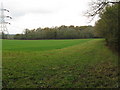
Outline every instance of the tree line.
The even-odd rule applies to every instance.
[[[16,34],[14,37],[14,39],[20,39],[27,40],[25,39],[31,40],[46,39],[73,39],[88,38],[94,38],[95,36],[93,32],[94,32],[94,27],[92,26],[72,26],[74,25],[68,26],[63,25],[59,27],[47,28],[49,27],[44,28],[40,28],[29,30],[30,29],[25,29],[24,34]]]

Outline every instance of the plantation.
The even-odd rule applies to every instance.
[[[118,56],[111,51],[106,45],[105,47],[105,40],[103,39],[74,39],[70,40],[3,40],[3,58],[2,62],[3,68],[3,83],[2,83],[4,88],[39,88],[44,87],[55,88],[67,88],[96,87],[100,88],[101,87],[114,87],[112,88],[118,87],[118,71],[117,66]]]

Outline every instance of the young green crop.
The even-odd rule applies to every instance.
[[[91,87],[116,87],[118,86],[117,81],[118,78],[117,73],[117,59],[118,59],[117,55],[113,54],[105,45],[105,43],[103,39],[80,39],[76,40],[3,40],[3,87],[8,88],[35,88],[50,87],[54,88],[56,87],[60,88],[62,87],[66,88]]]
[[[78,40],[80,39],[76,39],[74,40],[3,40],[3,50],[18,51],[42,51],[46,50],[59,49],[66,47],[75,45],[81,43],[91,40],[92,39],[86,39]]]

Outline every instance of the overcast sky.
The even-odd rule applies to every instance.
[[[11,25],[7,25],[9,32],[9,33],[14,34],[18,33],[22,33],[25,28],[32,29],[40,27],[52,27],[64,25],[68,26],[71,25],[79,26],[86,25],[94,25],[94,20],[92,23],[88,23],[88,18],[84,16],[84,12],[89,8],[88,5],[91,0],[0,0],[2,3],[3,1],[4,8],[10,10],[10,13],[4,13],[7,15],[13,16],[11,17],[14,19],[10,20],[5,20],[11,23]]]

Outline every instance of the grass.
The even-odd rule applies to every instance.
[[[3,40],[3,87],[6,88],[41,88],[45,87],[52,88],[81,88],[88,87],[86,88],[95,87],[99,87],[97,88],[104,87],[114,87],[112,88],[118,87],[118,73],[117,64],[118,56],[112,53],[105,45],[105,43],[103,39],[78,39],[74,40]]]

